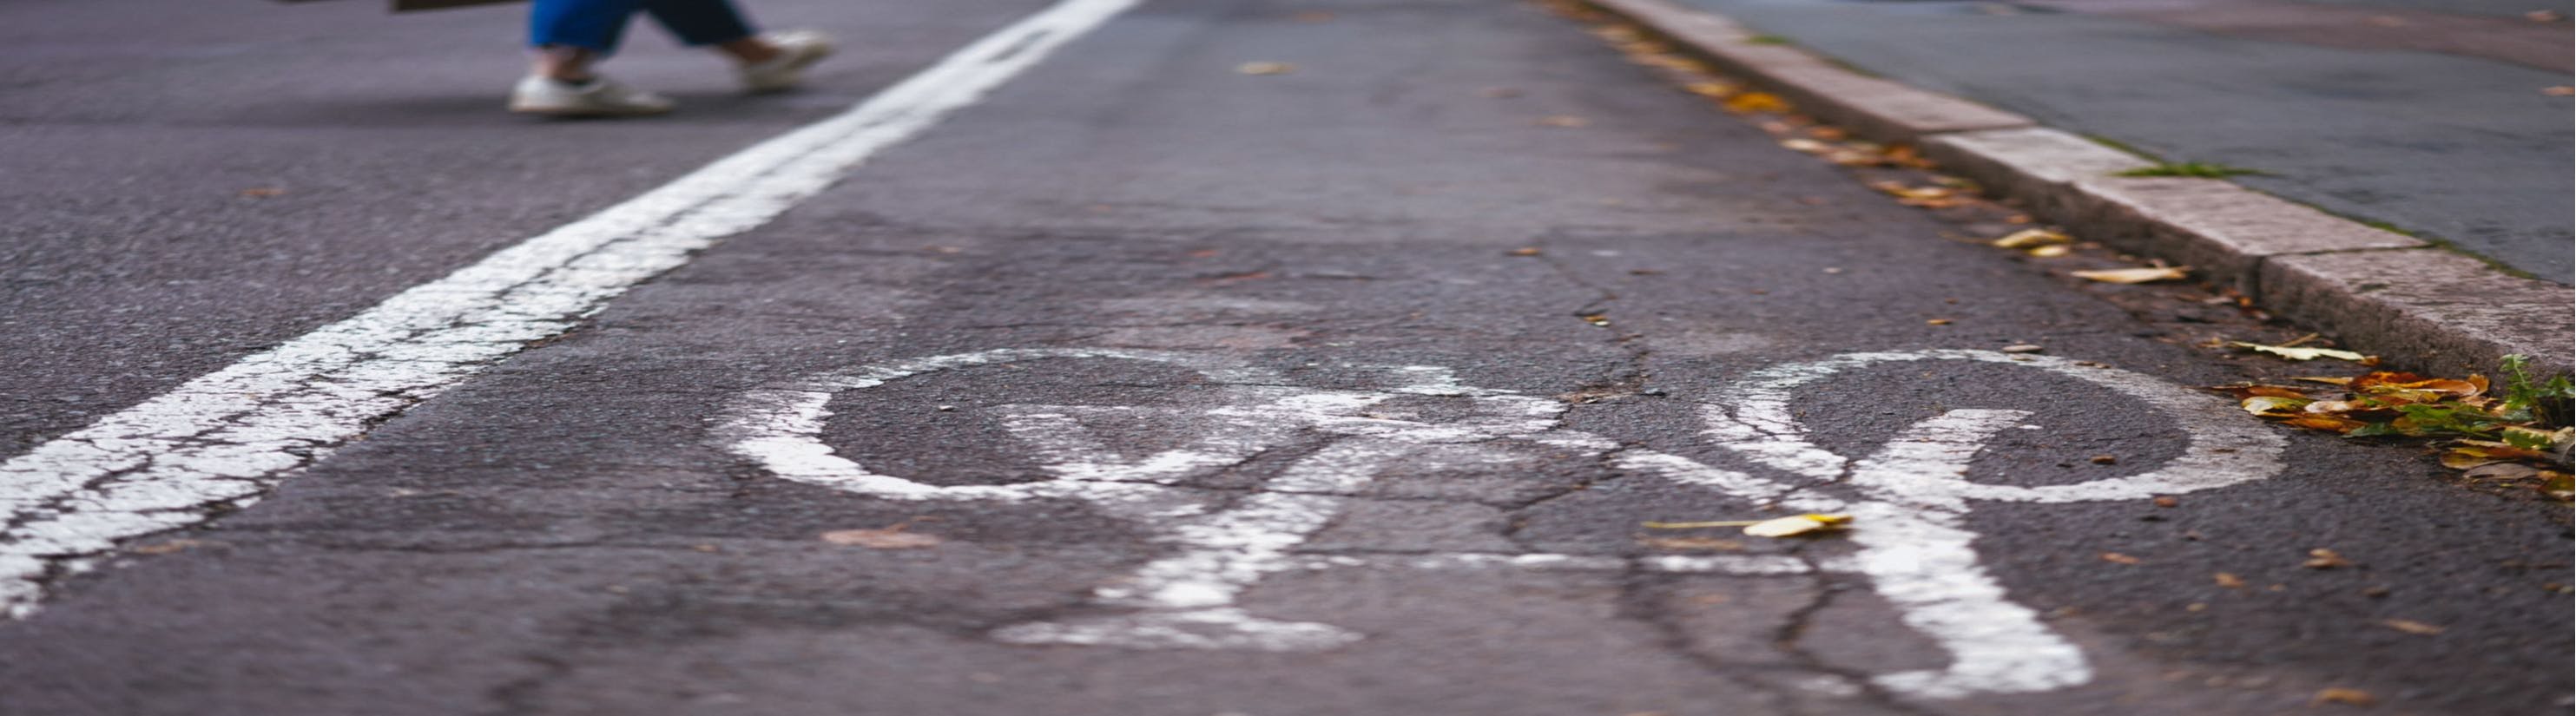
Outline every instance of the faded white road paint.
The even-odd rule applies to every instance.
[[[1445,367],[1383,367],[1396,387],[1375,391],[1291,389],[1274,373],[1206,354],[1104,349],[992,350],[911,360],[828,375],[750,393],[732,406],[718,431],[731,449],[789,479],[895,500],[1077,498],[1163,530],[1174,551],[1092,594],[1101,615],[999,628],[992,636],[1006,642],[1158,648],[1330,649],[1363,637],[1336,625],[1263,619],[1236,605],[1241,593],[1277,571],[1383,565],[1423,569],[1495,568],[1768,576],[1815,574],[1819,569],[1863,574],[1909,625],[1941,644],[1952,660],[1942,669],[1881,675],[1874,681],[1892,691],[1927,698],[2044,691],[2087,683],[2092,672],[2082,652],[2009,597],[1978,560],[1963,522],[1972,501],[2062,502],[2140,498],[2216,488],[2275,475],[2284,440],[2220,402],[2147,376],[2050,357],[1953,350],[1857,354],[1763,370],[1725,392],[1742,400],[1706,408],[1707,436],[1752,463],[1799,479],[1776,481],[1558,427],[1565,404],[1460,384]],[[1300,555],[1295,552],[1386,464],[1429,459],[1491,464],[1519,459],[1504,446],[1518,441],[1606,457],[1620,467],[1707,488],[1759,505],[1856,514],[1855,555],[1814,561],[1786,555],[1644,556],[1465,553],[1421,555]],[[1185,366],[1228,388],[1229,402],[1173,416],[1205,431],[1196,445],[1135,459],[1122,458],[1090,437],[1082,420],[1138,408],[1002,406],[1005,424],[1059,479],[1007,485],[936,486],[878,474],[835,454],[819,438],[833,396],[934,370],[1051,358],[1111,358]],[[1967,467],[1995,431],[2020,426],[2028,411],[1957,409],[1917,424],[1858,462],[1813,445],[1789,409],[1795,389],[1843,370],[1877,363],[1926,360],[1980,361],[2028,367],[2085,380],[2131,396],[2168,414],[2190,441],[2183,454],[2152,472],[2065,486],[2022,487],[1968,482]],[[1331,441],[1225,511],[1210,513],[1186,479],[1301,440]],[[1370,413],[1369,409],[1401,394],[1465,397],[1477,407],[1468,418],[1434,425]],[[1826,489],[1858,492],[1858,500],[1825,495]]]
[[[51,561],[105,552],[121,539],[201,522],[216,505],[244,506],[372,424],[442,391],[539,339],[556,336],[637,282],[683,264],[694,251],[769,221],[883,149],[927,129],[1133,4],[1135,0],[1068,0],[985,37],[847,112],[743,150],[631,200],[508,248],[434,282],[414,287],[356,315],[204,376],[0,464],[0,613],[21,618],[33,612]]]
[[[1867,574],[1881,595],[1898,607],[1905,623],[1937,641],[1953,659],[1945,669],[1881,675],[1875,681],[1892,691],[1930,698],[1953,698],[1982,693],[2027,693],[2078,685],[2091,680],[2091,669],[2081,650],[2045,626],[2034,611],[2011,601],[1978,559],[1963,519],[1972,500],[2048,503],[2146,498],[2204,490],[2270,477],[2281,471],[2285,441],[2265,425],[2240,419],[2231,405],[2148,376],[2061,358],[1966,350],[1931,350],[1899,353],[1860,353],[1761,370],[1728,391],[1735,403],[1705,407],[1706,437],[1750,460],[1804,479],[1794,486],[1700,465],[1630,460],[1636,467],[1658,469],[1675,480],[1709,486],[1746,500],[1804,511],[1853,513],[1852,540],[1863,548],[1850,559],[1826,566]],[[2183,453],[2152,472],[2067,485],[2029,487],[1969,482],[1966,465],[1994,432],[2017,424],[2029,413],[2012,410],[1955,410],[1921,422],[1859,463],[1813,445],[1790,409],[1797,388],[1847,369],[1879,363],[1961,359],[2029,367],[2094,383],[2151,405],[2175,420],[2189,441]],[[1847,481],[1864,499],[1844,500],[1819,493],[1812,487]]]

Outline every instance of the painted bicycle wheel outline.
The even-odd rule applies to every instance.
[[[1221,354],[1111,349],[1006,349],[912,359],[842,371],[757,389],[732,404],[717,430],[728,449],[787,479],[892,500],[1082,499],[1124,518],[1177,523],[1160,538],[1179,547],[1124,580],[1093,589],[1093,602],[1108,614],[1003,627],[991,635],[1004,642],[1158,648],[1330,650],[1363,636],[1329,624],[1264,620],[1234,605],[1234,597],[1269,573],[1361,563],[1353,557],[1301,558],[1292,552],[1374,476],[1376,461],[1448,451],[1461,459],[1499,460],[1490,444],[1520,441],[1605,456],[1622,469],[1653,473],[1760,505],[1858,515],[1857,554],[1814,563],[1782,556],[1654,556],[1467,554],[1408,557],[1411,566],[1501,566],[1549,569],[1642,569],[1677,573],[1771,575],[1853,572],[1866,576],[1909,625],[1939,643],[1952,659],[1945,668],[1880,675],[1872,680],[1888,690],[1926,698],[2046,691],[2087,683],[2092,672],[2081,650],[2042,624],[2035,612],[2012,601],[1981,565],[1962,521],[1973,501],[2057,503],[2141,498],[2219,488],[2276,475],[2285,440],[2198,393],[2146,375],[2055,357],[1963,350],[1857,353],[1757,370],[1724,390],[1737,399],[1703,406],[1704,436],[1761,471],[1787,473],[1797,481],[1769,479],[1560,427],[1563,402],[1460,384],[1452,369],[1434,366],[1354,366],[1398,378],[1396,387],[1379,390],[1295,388],[1279,374]],[[1190,369],[1223,387],[1235,402],[1197,410],[1202,435],[1190,445],[1131,460],[1085,442],[1081,415],[1148,409],[1092,406],[1003,406],[1005,423],[1045,454],[1053,480],[1001,485],[936,486],[876,473],[835,453],[819,438],[829,402],[840,393],[939,371],[1021,361],[1077,358],[1141,361]],[[2070,485],[2027,487],[1968,482],[1963,475],[1989,435],[2030,415],[2020,410],[1962,409],[1921,421],[1864,459],[1851,459],[1815,446],[1787,408],[1798,388],[1845,370],[1884,362],[1964,360],[2034,368],[2102,386],[2161,410],[2190,441],[2182,454],[2149,472]],[[1196,505],[1177,478],[1235,462],[1319,432],[1336,436],[1333,443],[1297,461],[1240,504],[1214,514]],[[1466,398],[1479,407],[1464,422],[1426,423],[1360,414],[1368,407],[1404,395]],[[1833,484],[1860,492],[1858,499],[1837,498],[1813,488]]]

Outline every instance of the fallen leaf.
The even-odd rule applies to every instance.
[[[1589,120],[1583,117],[1567,115],[1552,115],[1538,119],[1535,123],[1544,126],[1567,128],[1579,128],[1589,125]]]
[[[2539,468],[2521,463],[2507,462],[2496,462],[2471,467],[2464,470],[2461,476],[2472,479],[2508,481],[2518,481],[2539,478],[2544,471]]]
[[[2302,428],[2341,433],[2349,433],[2370,425],[2362,421],[2330,415],[2304,415],[2285,421],[2284,424]]]
[[[2303,567],[2314,569],[2330,569],[2340,567],[2349,566],[2353,564],[2334,551],[2329,549],[2317,548],[2309,552],[2310,558],[2302,563]]]
[[[2356,362],[2369,360],[2370,357],[2356,352],[2324,348],[2299,348],[2269,345],[2238,341],[2229,341],[2228,345],[2251,351],[2269,354],[2292,360],[2305,361],[2323,357]]]
[[[1285,74],[1295,71],[1295,66],[1289,63],[1281,62],[1258,61],[1242,63],[1235,68],[1238,73],[1248,75],[1274,75]]]
[[[2319,690],[2314,698],[2307,699],[2309,704],[2344,704],[2352,706],[2368,706],[2379,702],[2379,697],[2370,696],[2370,692],[2357,689],[2334,688]]]
[[[1832,151],[1836,148],[1824,142],[1803,138],[1792,138],[1780,142],[1780,146],[1797,151],[1813,154],[1818,154]]]
[[[2021,230],[1989,242],[1991,246],[2008,249],[2025,250],[2055,245],[2062,245],[2072,243],[2072,238],[2061,232],[2047,229],[2033,228]]]
[[[2093,455],[2088,459],[2092,464],[2107,465],[2117,464],[2118,460],[2117,456],[2108,454]],[[2172,499],[2170,498],[2158,498],[2161,499]]]
[[[1745,527],[1743,531],[1750,536],[1780,538],[1821,533],[1845,529],[1852,519],[1850,515],[1840,514],[1807,514],[1762,521]]]
[[[2313,401],[2303,397],[2254,396],[2243,399],[2240,403],[2241,409],[2252,414],[2270,417],[2288,417],[2302,414],[2304,407]]]
[[[2445,627],[2404,619],[2386,619],[2381,623],[2393,629],[2413,634],[2422,635],[2437,635],[2443,633],[2446,629]]]
[[[821,533],[820,538],[825,542],[837,545],[859,546],[874,549],[910,549],[931,547],[941,544],[944,540],[935,536],[907,532],[903,525],[888,528],[840,530]]]
[[[1716,82],[1699,82],[1685,85],[1684,90],[1702,96],[1721,99],[1731,96],[1740,91],[1739,87],[1731,84]]]
[[[2068,245],[2049,245],[2036,247],[2023,252],[2027,255],[2042,258],[2051,258],[2068,255],[2074,249]]]
[[[2102,560],[2119,564],[2128,565],[2134,565],[2142,563],[2142,559],[2132,556],[2120,553],[2112,552],[2106,552],[2099,555]]]
[[[2160,508],[2174,508],[2180,505],[2179,499],[2172,496],[2159,496],[2151,500],[2151,503]]]
[[[2576,86],[2570,86],[2562,85],[2546,87],[2541,90],[2542,93],[2549,96],[2576,96]]]
[[[2188,267],[2146,267],[2141,268],[2077,271],[2070,273],[2077,277],[2099,282],[2125,284],[2136,284],[2170,280],[2179,280],[2188,278]]]
[[[1527,257],[1530,256],[1538,256],[1542,254],[1542,249],[1535,247],[1525,247],[1506,251],[1507,255]]]
[[[1941,326],[1942,325],[1951,325],[1954,321],[1953,319],[1939,318],[1934,319],[1929,319],[1925,322],[1929,325]]]
[[[1737,93],[1725,99],[1723,105],[1726,110],[1735,113],[1754,113],[1758,112],[1777,113],[1790,111],[1791,107],[1786,101],[1771,93],[1755,91]]]
[[[2247,585],[2242,578],[2231,573],[2220,572],[2213,575],[2213,580],[2216,585],[2223,588],[2234,589],[2242,588]]]

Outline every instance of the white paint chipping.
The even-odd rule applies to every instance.
[[[212,504],[246,505],[286,477],[382,420],[459,382],[535,340],[556,336],[637,282],[682,265],[694,251],[767,222],[883,149],[927,129],[1133,4],[1135,0],[1068,0],[985,37],[847,112],[743,150],[633,199],[512,246],[434,282],[414,287],[356,315],[211,373],[0,464],[0,511],[8,515],[0,540],[0,613],[23,618],[34,611],[49,560],[111,550],[117,540],[198,523]]]

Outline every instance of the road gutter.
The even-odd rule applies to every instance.
[[[1975,181],[1990,195],[2019,202],[2034,215],[2117,249],[2193,267],[2209,283],[2235,289],[2272,314],[2337,337],[2349,347],[2380,355],[2394,366],[2445,375],[2493,372],[2505,354],[2527,354],[2539,375],[2569,375],[2576,344],[2576,293],[2554,283],[2511,275],[2478,259],[2252,190],[2224,179],[2116,176],[2119,172],[2153,166],[2152,162],[2015,114],[1858,72],[1797,47],[1776,44],[1729,18],[1662,0],[1580,0],[1661,36],[1726,73],[1781,95],[1809,114],[1875,142],[1913,144],[1941,166]]]

